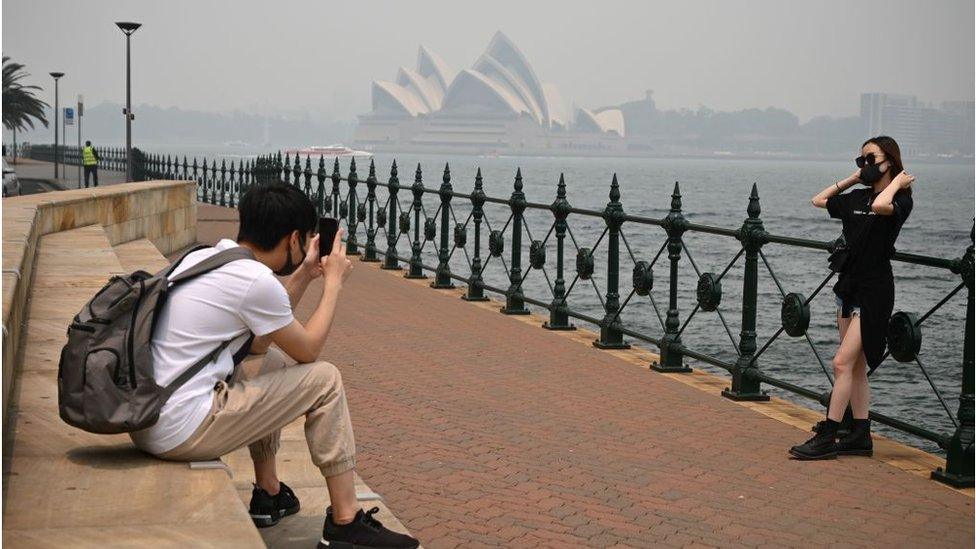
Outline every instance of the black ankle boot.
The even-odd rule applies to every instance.
[[[836,446],[838,455],[847,455],[870,456],[873,454],[873,445],[870,432],[870,419],[854,419],[852,431],[846,435],[841,436]]]
[[[837,457],[837,447],[836,442],[837,432],[840,424],[832,420],[828,419],[820,424],[817,434],[802,445],[793,446],[788,452],[797,459],[804,460],[833,459]]]

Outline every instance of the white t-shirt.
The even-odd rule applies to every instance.
[[[188,439],[202,423],[211,409],[215,384],[233,372],[233,356],[244,344],[252,331],[256,336],[262,336],[286,326],[294,319],[288,295],[284,287],[268,267],[258,261],[245,259],[235,261],[188,281],[173,289],[159,315],[153,335],[152,348],[155,382],[161,386],[166,386],[197,361],[213,351],[223,342],[233,340],[220,356],[177,390],[161,409],[158,422],[150,428],[132,433],[131,437],[138,447],[153,454],[159,454],[173,449]],[[201,250],[188,255],[176,269],[174,275],[223,250],[238,246],[233,240],[223,239],[214,247]]]

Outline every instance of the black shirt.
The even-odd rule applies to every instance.
[[[891,275],[890,259],[895,253],[895,242],[902,226],[912,210],[913,204],[911,194],[904,190],[897,191],[892,201],[893,211],[892,215],[880,215],[871,211],[871,204],[880,193],[874,193],[870,187],[856,189],[828,198],[826,205],[828,212],[832,218],[842,219],[843,233],[852,254],[850,272],[855,278]]]
[[[871,188],[859,188],[844,194],[833,196],[827,200],[827,208],[830,216],[842,220],[844,236],[851,251],[850,268],[839,275],[833,290],[847,304],[860,306],[860,327],[863,349],[869,368],[873,370],[881,363],[886,345],[886,330],[893,308],[895,292],[890,260],[895,251],[894,243],[913,206],[912,197],[907,191],[899,190],[892,200],[893,211],[892,215],[879,215],[871,211],[871,204],[879,193],[874,193]]]

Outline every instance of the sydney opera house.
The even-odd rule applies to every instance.
[[[474,66],[456,73],[438,56],[421,45],[416,70],[400,67],[395,82],[377,81],[372,82],[372,112],[360,116],[355,138],[356,146],[376,151],[447,152],[486,154],[605,154],[625,150],[625,129],[623,112],[616,108],[591,110],[580,108],[571,113],[555,86],[542,82],[523,54],[507,36],[498,31]]]

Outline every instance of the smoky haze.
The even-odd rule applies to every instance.
[[[447,1],[387,2],[121,1],[3,0],[2,53],[27,66],[44,99],[53,103],[49,71],[62,70],[61,97],[71,104],[78,93],[84,94],[87,106],[124,103],[124,37],[112,22],[131,19],[145,25],[133,35],[133,103],[167,108],[266,115],[297,115],[351,126],[357,115],[370,111],[370,81],[394,79],[398,66],[414,67],[420,43],[441,55],[454,71],[471,66],[498,29],[516,42],[543,81],[556,84],[567,103],[593,108],[639,99],[650,88],[659,109],[706,108],[718,111],[776,107],[795,113],[802,123],[816,116],[856,117],[861,93],[875,91],[916,95],[924,102],[974,99],[974,4],[971,0],[907,1],[903,0],[786,2],[781,1],[555,2],[498,1],[485,3]]]

